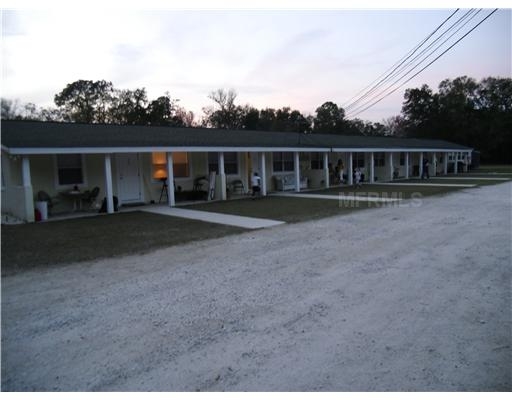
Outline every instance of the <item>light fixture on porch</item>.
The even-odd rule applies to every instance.
[[[167,179],[167,165],[166,154],[163,152],[156,152],[152,154],[153,177],[154,179],[163,181]]]
[[[153,177],[154,179],[165,180],[167,179],[167,169],[166,164],[156,164],[158,165],[154,165],[154,170]]]

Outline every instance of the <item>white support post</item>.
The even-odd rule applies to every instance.
[[[27,222],[35,222],[34,207],[34,198],[32,186],[31,181],[30,167],[30,163],[29,156],[22,156],[22,175],[23,183],[24,203],[24,208],[25,218]]]
[[[437,154],[435,151],[432,156],[433,173],[432,175],[433,177],[437,176]]]
[[[328,157],[328,152],[324,152],[323,159],[324,185],[327,190],[330,186],[329,176]]]
[[[454,173],[455,175],[458,174],[458,158],[459,154],[460,153],[456,152],[454,154]]]
[[[469,152],[466,152],[465,154],[464,163],[464,167],[463,171],[467,173],[469,168],[469,161],[470,155],[469,157]]]
[[[261,177],[260,175],[261,181],[261,195],[266,197],[267,193],[266,170],[266,159],[265,152],[261,152],[260,155],[260,171]]]
[[[349,152],[348,169],[348,183],[349,185],[353,185],[353,153],[351,152]]]
[[[105,172],[105,189],[106,195],[107,213],[110,214],[114,213],[113,194],[112,179],[111,156],[110,154],[105,154],[104,164]]]
[[[423,176],[423,152],[420,152],[419,165],[419,177],[422,178]]]
[[[218,171],[220,182],[220,199],[222,200],[226,200],[227,198],[227,187],[225,171],[224,152],[219,152],[218,155],[219,173]]]
[[[30,163],[29,157],[27,156],[23,156],[22,159],[22,172],[23,186],[26,187],[30,187],[31,185]]]
[[[406,152],[405,155],[405,179],[409,179],[409,152]]]
[[[447,152],[445,152],[443,156],[443,171],[444,175],[447,175],[448,173],[448,161],[449,153]]]
[[[388,155],[389,170],[390,176],[389,180],[392,181],[393,179],[394,168],[393,161],[393,152],[389,152]]]
[[[295,180],[296,186],[295,190],[296,192],[300,192],[300,171],[299,156],[299,152],[294,152],[294,166]]]
[[[173,157],[172,152],[168,152],[167,155],[167,166],[168,196],[168,203],[169,207],[174,207],[175,205],[174,181],[173,161]]]
[[[371,152],[370,155],[370,183],[374,183],[375,181],[375,167],[374,156],[374,152]]]

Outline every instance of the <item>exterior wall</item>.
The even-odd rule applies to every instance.
[[[33,191],[32,186],[24,186],[22,180],[22,164],[21,157],[11,157],[2,150],[1,157],[2,180],[1,195],[1,213],[4,215],[10,215],[22,220],[29,222],[34,222],[34,214]]]

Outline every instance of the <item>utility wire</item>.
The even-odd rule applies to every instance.
[[[390,95],[403,86],[426,69],[457,44],[474,30],[492,15],[499,9],[496,8],[469,31],[465,34],[449,47],[433,60],[419,71],[392,91],[388,93],[371,104],[363,109],[352,115],[352,118],[356,116],[370,108],[382,100]]]
[[[349,104],[362,93],[373,85],[379,79],[384,76],[377,84],[378,85],[398,68],[409,58],[431,37],[450,19],[459,11],[458,7],[453,13],[442,22],[439,26],[417,45],[412,49],[401,59],[394,64],[387,70],[363,89],[346,102],[341,105],[344,109],[348,103]]]
[[[458,25],[462,23],[465,19],[476,10],[472,9],[467,12],[446,30],[442,33],[431,43],[418,54],[413,58],[405,63],[405,60],[385,77],[364,94],[344,108],[346,112],[355,107],[359,103],[376,91],[388,81],[392,79],[399,74],[420,57],[426,52],[447,34]],[[424,40],[421,45],[425,44]],[[472,19],[475,14],[469,19]],[[429,38],[432,36],[431,34]]]
[[[376,97],[381,95],[390,89],[402,79],[412,72],[433,54],[449,40],[454,36],[472,20],[481,10],[480,10],[471,16],[471,18],[467,21],[439,45],[420,61],[406,72],[403,74],[396,80],[385,89],[380,91],[378,94],[374,95],[371,99],[360,105],[349,111],[350,114],[355,112],[369,103]],[[430,45],[426,50],[430,48]]]

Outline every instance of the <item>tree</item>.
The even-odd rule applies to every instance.
[[[110,111],[109,121],[115,123],[119,124],[138,125],[144,125],[148,123],[148,101],[145,88],[140,89],[130,90],[116,90]]]
[[[180,116],[175,113],[177,100],[171,99],[170,94],[167,92],[165,96],[161,96],[155,100],[151,101],[147,109],[147,120],[150,125],[159,126],[184,126],[183,122],[180,117]]]
[[[341,134],[345,131],[347,127],[345,119],[345,113],[343,108],[339,107],[334,103],[329,101],[324,103],[316,109],[316,116],[313,120],[314,132],[317,133],[326,133]]]
[[[65,120],[73,122],[88,123],[104,123],[108,122],[108,111],[111,105],[113,99],[114,89],[112,83],[103,80],[99,81],[82,80],[78,80],[66,86],[59,94],[55,95],[54,101],[57,106],[62,107]]]
[[[232,89],[227,91],[223,89],[218,89],[212,92],[207,96],[216,104],[212,107],[203,108],[203,112],[205,113],[204,124],[208,127],[212,127],[222,129],[237,129],[241,128],[241,108],[236,106],[235,101],[238,93]]]
[[[406,129],[405,122],[404,118],[400,115],[396,115],[383,120],[383,124],[385,128],[385,136],[404,137],[406,136]]]

